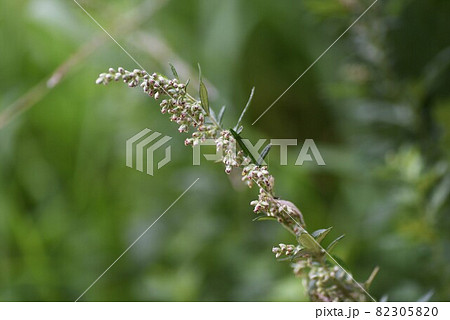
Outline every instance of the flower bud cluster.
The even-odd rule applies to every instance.
[[[296,246],[292,245],[288,245],[281,243],[277,246],[273,247],[272,252],[275,253],[276,258],[278,258],[282,255],[291,256],[295,255],[298,251],[300,249]]]
[[[200,102],[190,97],[186,91],[186,85],[183,83],[179,83],[178,79],[168,79],[155,73],[149,74],[143,70],[136,69],[131,72],[120,67],[117,71],[111,67],[107,73],[100,74],[96,82],[98,84],[107,84],[113,81],[117,81],[121,80],[129,85],[129,87],[135,87],[139,86],[150,96],[157,100],[161,97],[167,97],[161,101],[160,105],[161,109],[161,113],[170,115],[170,120],[179,124],[178,132],[187,132],[191,126],[197,129],[191,138],[186,139],[185,144],[190,145],[197,144],[205,139],[215,137],[217,127],[212,125],[205,125],[205,114]]]
[[[252,163],[243,168],[242,175],[242,181],[246,182],[247,185],[251,188],[255,182],[261,189],[267,190],[265,191],[272,192],[274,184],[274,178],[270,174],[266,166],[258,166]]]
[[[217,126],[209,124],[205,124],[198,127],[196,131],[192,134],[191,138],[187,138],[184,142],[186,146],[195,146],[200,144],[208,139],[215,139],[217,136],[219,128]]]
[[[294,223],[293,229],[295,233],[306,226],[302,215],[299,209],[291,202],[286,200],[276,199],[277,207],[279,214],[285,218],[284,220],[288,221],[290,223]]]
[[[250,159],[244,155],[242,150],[236,151],[236,146],[237,140],[234,138],[229,130],[222,130],[219,137],[215,140],[217,152],[222,153],[222,161],[225,166],[225,172],[230,175],[232,168],[236,168],[247,165],[250,161]]]
[[[139,69],[135,69],[132,71],[128,71],[121,67],[119,67],[117,71],[113,68],[109,68],[108,73],[101,73],[96,81],[96,84],[102,84],[107,85],[112,81],[116,81],[123,80],[124,83],[128,84],[129,87],[135,87],[139,85],[144,79],[149,77],[145,71]]]
[[[311,263],[311,259],[309,257],[299,260],[292,264],[293,271],[296,276],[298,277],[302,277],[309,272]]]
[[[367,296],[358,283],[354,281],[351,275],[347,274],[344,270],[337,266],[318,265],[317,263],[311,263],[307,279],[307,284],[309,296],[310,296],[312,301],[316,301],[335,302],[339,301],[344,302],[363,301],[367,301]]]
[[[254,164],[250,164],[242,169],[242,179],[251,188],[255,183],[259,188],[258,199],[253,201],[250,203],[254,208],[254,213],[263,213],[269,216],[276,217],[278,221],[289,225],[293,228],[297,221],[302,227],[304,224],[300,212],[297,207],[290,202],[278,199],[273,196],[274,180],[273,176],[268,171],[266,166],[258,166]]]
[[[254,206],[254,210],[252,210],[256,213],[263,213],[269,216],[275,217],[279,217],[278,213],[279,213],[278,207],[276,202],[272,195],[262,188],[260,188],[258,196],[258,199],[256,200],[251,201],[250,205]]]
[[[297,235],[304,230],[305,225],[301,214],[299,210],[290,202],[274,198],[273,195],[262,188],[260,188],[257,200],[253,200],[250,204],[254,207],[254,213],[262,213],[268,216],[275,217],[279,223],[281,223],[290,229],[293,233]]]

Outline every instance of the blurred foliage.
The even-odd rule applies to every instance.
[[[380,1],[254,126],[250,125],[372,2],[348,0],[295,1],[241,0],[104,1],[79,1],[132,54],[147,70],[170,74],[169,62],[175,63],[181,78],[198,79],[195,67],[200,61],[204,77],[211,83],[210,104],[217,112],[222,104],[229,106],[224,123],[234,124],[246,101],[251,87],[256,86],[255,100],[244,121],[244,133],[248,138],[314,138],[328,166],[293,166],[298,149],[292,148],[289,166],[278,166],[276,150],[271,151],[269,162],[281,197],[294,201],[302,211],[310,230],[334,225],[333,235],[347,234],[335,250],[358,280],[364,281],[377,264],[381,269],[371,288],[375,297],[389,295],[389,300],[412,301],[434,289],[432,300],[450,300],[450,178],[449,167],[450,133],[450,31],[448,27],[450,4],[447,0]],[[192,167],[191,149],[183,147],[184,136],[174,134],[176,127],[159,114],[157,104],[139,92],[119,86],[114,90],[94,86],[95,77],[109,66],[123,66],[133,70],[134,63],[110,38],[102,41],[104,34],[73,1],[18,0],[0,2],[0,116],[32,87],[51,76],[55,69],[86,44],[99,45],[92,53],[83,55],[64,72],[65,78],[47,91],[27,110],[0,128],[0,299],[8,301],[35,300],[73,301],[199,176],[200,180],[82,299],[93,301],[215,301],[306,300],[306,294],[299,280],[294,278],[288,265],[276,261],[270,251],[273,245],[291,240],[289,235],[273,221],[254,223],[249,203],[254,197],[252,190],[241,189],[212,162]],[[172,161],[152,177],[125,167],[125,140],[146,127],[172,136]]]

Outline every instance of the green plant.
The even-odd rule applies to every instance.
[[[175,78],[169,79],[159,74],[149,74],[143,70],[136,69],[131,72],[121,68],[117,70],[110,68],[107,73],[102,73],[97,80],[97,84],[107,84],[113,81],[123,80],[130,87],[140,87],[151,97],[157,100],[163,98],[160,104],[162,113],[169,113],[171,121],[175,122],[179,125],[178,132],[188,132],[191,128],[194,132],[185,141],[185,145],[197,146],[208,139],[214,139],[217,150],[221,156],[221,160],[225,166],[225,173],[230,174],[233,169],[240,169],[242,173],[242,180],[251,188],[255,185],[258,189],[258,199],[251,202],[255,212],[259,216],[254,220],[275,220],[291,233],[298,242],[294,245],[280,244],[272,249],[278,259],[290,261],[295,274],[303,279],[307,288],[309,296],[312,301],[362,301],[375,300],[366,292],[378,269],[376,269],[365,283],[359,283],[346,271],[338,264],[330,252],[343,236],[337,237],[325,250],[320,244],[332,228],[318,230],[311,233],[307,231],[301,212],[294,204],[289,201],[281,199],[274,194],[274,178],[263,163],[264,158],[270,150],[270,145],[263,150],[259,159],[255,159],[248,150],[242,140],[241,134],[242,130],[241,121],[251,102],[254,90],[237,123],[233,128],[223,129],[222,119],[225,107],[216,115],[209,105],[207,89],[200,76],[199,101],[187,92],[188,83],[181,83],[174,67],[171,67]]]

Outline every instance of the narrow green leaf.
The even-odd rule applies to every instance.
[[[206,87],[202,81],[200,84],[200,98],[202,106],[207,115],[208,113],[209,115],[209,108],[208,93]]]
[[[379,267],[377,267],[379,266],[375,267],[368,279],[364,284],[366,290],[368,290],[374,279],[378,273],[379,271]]]
[[[266,216],[260,215],[262,216],[259,216],[253,219],[252,221],[276,221],[277,219],[275,217],[271,216]]]
[[[232,129],[230,129],[230,131],[233,136],[236,140],[241,148],[247,157],[248,155],[252,161],[252,162],[256,164],[256,161],[253,156],[249,151],[248,149],[243,142],[242,139],[238,133],[237,133]]]
[[[326,250],[326,251],[330,252],[335,246],[345,235],[341,235],[332,242],[329,245]]]
[[[239,134],[242,132],[243,128],[243,126],[241,126],[235,131]]]
[[[270,143],[263,149],[263,150],[260,155],[257,162],[257,166],[258,164],[259,166],[263,164],[265,158],[269,152],[272,146]]]
[[[208,92],[206,87],[203,82],[202,77],[201,69],[200,64],[198,64],[199,72],[199,94],[202,106],[207,115],[209,115],[209,107]]]
[[[322,252],[322,248],[317,242],[309,233],[305,232],[303,232],[298,238],[298,242],[308,251],[314,254],[318,254]]]
[[[177,72],[174,66],[170,63],[169,64],[171,68],[172,73],[175,78],[179,80],[179,77]]]
[[[209,109],[210,115],[215,121],[217,119],[216,115],[213,109],[214,108],[211,108]]]
[[[217,119],[219,124],[221,125],[223,120],[223,117],[225,112],[226,106],[222,106],[222,107],[219,112],[218,118]]]
[[[325,229],[320,229],[313,232],[312,235],[316,240],[318,243],[322,243],[321,242],[332,229],[332,227]]]
[[[238,130],[239,126],[240,128],[241,122],[250,105],[253,98],[254,93],[255,89],[255,87],[253,87],[251,91],[250,96],[245,107],[242,112],[235,127],[234,126],[234,130]]]

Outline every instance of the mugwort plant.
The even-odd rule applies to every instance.
[[[325,249],[320,244],[331,230],[331,228],[317,230],[311,233],[306,230],[306,225],[302,213],[292,202],[280,198],[274,193],[275,180],[264,163],[264,159],[270,150],[270,144],[262,151],[258,159],[249,151],[241,136],[242,128],[241,121],[251,102],[254,92],[253,88],[248,101],[236,125],[232,128],[224,128],[222,122],[225,106],[216,114],[209,106],[207,87],[203,83],[200,70],[199,100],[195,98],[187,92],[188,83],[181,83],[175,68],[171,65],[174,78],[170,79],[158,73],[149,74],[144,70],[136,69],[132,71],[128,71],[123,68],[116,69],[111,68],[105,73],[100,74],[95,83],[106,85],[113,81],[122,81],[130,87],[140,87],[149,96],[157,100],[161,99],[160,106],[162,114],[168,114],[171,122],[176,122],[180,133],[192,131],[191,136],[185,140],[185,146],[197,146],[208,140],[213,139],[226,173],[230,174],[232,170],[240,170],[243,182],[250,188],[258,189],[258,197],[250,203],[254,212],[257,216],[255,220],[272,220],[276,221],[294,236],[296,244],[283,244],[273,247],[272,251],[277,259],[290,261],[295,275],[302,278],[311,301],[369,301],[373,299],[367,291],[378,270],[377,267],[367,281],[363,283],[356,282],[352,275],[342,268],[329,253],[343,236],[338,237]]]

